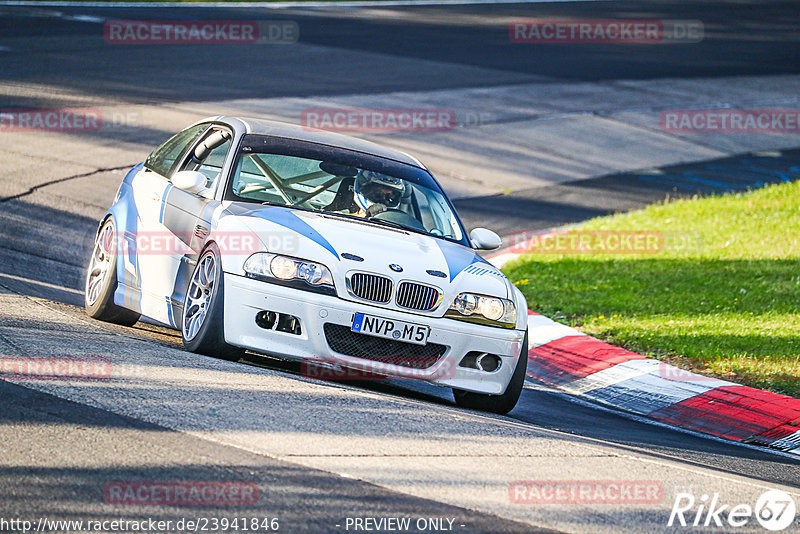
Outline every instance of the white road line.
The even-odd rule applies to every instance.
[[[107,20],[104,18],[88,15],[62,15],[61,18],[65,20],[77,21],[82,22],[103,23]]]
[[[4,278],[35,285],[42,286],[48,288],[75,294],[83,296],[84,292],[83,291],[64,286],[44,282],[29,278],[4,273],[0,273],[0,280]]]

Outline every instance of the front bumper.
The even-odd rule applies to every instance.
[[[224,278],[224,330],[227,343],[254,351],[296,360],[313,360],[355,369],[373,369],[384,375],[423,380],[438,385],[487,394],[502,394],[511,378],[521,351],[524,331],[489,327],[451,319],[422,316],[345,300],[335,297],[295,289],[225,273]],[[375,362],[338,353],[330,348],[324,332],[324,324],[330,323],[350,328],[356,311],[384,318],[429,326],[431,330],[428,342],[447,346],[446,352],[431,366],[424,369]],[[256,324],[255,315],[263,310],[296,316],[301,321],[301,331],[299,335],[261,328]],[[470,351],[484,352],[500,356],[502,363],[500,368],[492,372],[458,366],[463,357]]]

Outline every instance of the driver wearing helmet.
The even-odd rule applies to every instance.
[[[355,179],[354,188],[354,200],[357,206],[358,210],[354,215],[361,217],[371,217],[390,209],[398,209],[402,198],[407,186],[402,179],[367,170],[361,170]]]

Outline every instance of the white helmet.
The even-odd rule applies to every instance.
[[[372,171],[362,169],[356,177],[354,185],[354,198],[356,202],[362,209],[367,210],[374,204],[383,204],[389,209],[395,209],[399,207],[407,186],[402,179]]]

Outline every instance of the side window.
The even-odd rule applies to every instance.
[[[186,129],[176,134],[156,149],[150,154],[145,162],[145,167],[165,177],[169,177],[169,172],[176,160],[183,152],[208,126],[207,124],[201,124]]]
[[[232,145],[232,135],[228,130],[221,128],[213,128],[195,148],[191,155],[183,165],[181,170],[190,170],[199,172],[203,174],[207,177],[206,187],[210,188],[214,187],[221,174],[222,169],[224,165],[226,157]]]

